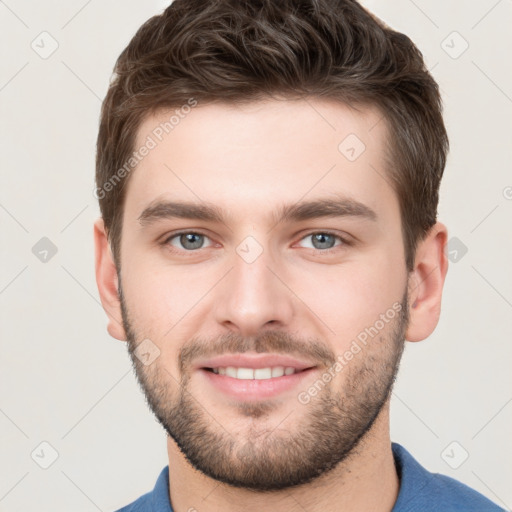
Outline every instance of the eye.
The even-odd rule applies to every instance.
[[[342,237],[333,233],[327,232],[314,232],[316,233],[311,233],[302,238],[301,241],[311,239],[311,245],[307,248],[310,248],[322,251],[327,252],[331,249],[340,245],[350,245]],[[341,242],[335,245],[336,239]]]
[[[170,247],[171,250],[193,252],[214,245],[211,241],[208,236],[199,232],[191,231],[184,231],[170,234],[162,243],[165,246]],[[329,252],[336,247],[351,244],[338,234],[323,231],[311,233],[302,238],[300,242],[311,240],[311,244],[305,248],[311,248],[323,252]],[[205,241],[208,241],[208,245],[205,245]],[[340,242],[336,243],[337,239]]]
[[[169,236],[163,243],[165,245],[169,245],[178,249],[189,251],[195,251],[193,250],[204,248],[204,241],[210,239],[205,235],[200,233],[194,232],[185,232],[175,233]]]

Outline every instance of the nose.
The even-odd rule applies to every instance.
[[[232,260],[232,269],[218,285],[215,310],[215,317],[218,324],[245,337],[253,337],[265,329],[284,329],[289,327],[294,315],[293,293],[287,283],[288,278],[281,266],[276,264],[265,249],[253,262],[246,261],[239,253],[234,253]]]

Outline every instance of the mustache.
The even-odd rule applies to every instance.
[[[336,355],[325,344],[315,339],[301,339],[282,331],[266,331],[255,337],[247,338],[233,332],[226,333],[210,340],[197,337],[185,344],[179,351],[179,365],[182,376],[197,358],[208,358],[225,354],[238,354],[247,352],[266,353],[275,353],[304,358],[329,367],[336,363]]]

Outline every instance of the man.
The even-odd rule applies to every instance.
[[[448,148],[438,88],[413,43],[349,0],[270,1],[175,0],[165,12],[144,24],[118,59],[114,77],[103,105],[98,141],[96,185],[102,216],[95,224],[96,277],[111,336],[125,340],[140,384],[150,407],[167,433],[169,465],[162,470],[154,489],[121,511],[348,511],[492,511],[501,509],[475,491],[446,476],[428,473],[403,447],[389,440],[389,401],[405,342],[428,338],[438,322],[447,262],[444,251],[448,230],[436,220],[439,187]]]

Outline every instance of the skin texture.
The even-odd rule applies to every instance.
[[[138,165],[127,186],[123,220],[120,275],[116,270],[101,218],[95,223],[96,275],[102,303],[109,317],[108,332],[118,340],[126,340],[137,377],[155,414],[168,433],[171,501],[175,511],[222,511],[273,509],[342,510],[391,511],[400,485],[394,467],[389,434],[389,393],[397,371],[404,340],[419,341],[430,335],[438,321],[447,261],[444,252],[446,228],[438,222],[418,246],[414,270],[407,274],[398,201],[385,176],[386,125],[375,108],[355,109],[329,100],[271,100],[237,106],[221,104],[196,106]],[[227,353],[282,353],[313,361],[316,366],[299,387],[264,400],[236,401],[213,388],[194,364],[198,357]],[[276,223],[274,213],[286,203],[342,198],[360,202],[375,211],[375,220],[352,215]],[[145,208],[159,200],[211,203],[223,210],[224,222],[189,219],[163,219],[143,225],[138,219]],[[363,346],[307,404],[299,402],[297,394],[310,388],[352,345],[355,339],[398,305],[402,308]],[[351,133],[366,145],[361,155],[351,162],[337,147]],[[137,149],[170,113],[160,112],[144,121],[138,132]],[[144,365],[134,352],[144,339],[157,358]],[[179,236],[170,237],[178,229],[206,236],[189,240]],[[241,255],[240,246],[260,254],[249,264]],[[312,234],[327,232],[333,235],[314,245]]]

